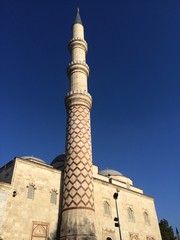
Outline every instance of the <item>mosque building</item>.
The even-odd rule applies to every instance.
[[[71,54],[71,61],[68,66],[68,77],[70,81],[69,91],[65,98],[65,105],[67,113],[66,140],[65,153],[58,156],[49,164],[42,160],[32,156],[16,157],[4,166],[0,168],[0,239],[7,240],[80,240],[161,240],[157,216],[153,198],[144,194],[142,189],[135,186],[130,178],[115,170],[106,170],[100,171],[92,162],[90,112],[92,104],[92,98],[88,91],[88,85],[89,67],[86,62],[86,55],[88,47],[87,43],[84,38],[84,29],[78,9],[72,29],[72,38],[69,43],[69,50]]]

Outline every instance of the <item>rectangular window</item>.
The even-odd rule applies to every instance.
[[[29,187],[28,185],[28,190],[27,197],[28,199],[32,199],[33,200],[34,199],[34,195],[35,191],[34,187],[30,185]]]
[[[52,191],[51,194],[50,203],[55,204],[56,206],[57,196],[57,195],[55,191]]]

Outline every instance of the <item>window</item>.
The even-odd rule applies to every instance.
[[[112,238],[108,237],[107,236],[106,240],[112,240]]]
[[[56,191],[52,190],[54,191],[51,191],[51,195],[50,202],[51,203],[56,205],[57,198],[57,194]]]
[[[126,210],[128,211],[128,215],[129,221],[135,222],[133,221],[135,221],[133,209],[130,207]]]
[[[26,187],[28,187],[27,197],[28,199],[32,199],[33,201],[35,192],[35,186],[34,185],[30,185]]]
[[[148,236],[147,235],[146,240],[154,240],[156,239],[152,236]]]
[[[138,234],[134,233],[130,233],[130,240],[138,240],[139,238]]]
[[[104,214],[109,215],[110,215],[110,206],[108,202],[106,200],[104,203]]]
[[[149,216],[147,211],[144,211],[143,216],[144,214],[144,218],[145,224],[149,224],[148,225],[150,224]]]

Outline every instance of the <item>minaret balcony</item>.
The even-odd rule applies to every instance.
[[[74,49],[73,48],[77,47],[82,48],[86,53],[88,49],[88,44],[87,43],[84,39],[78,38],[72,38],[69,43],[68,48],[70,52]]]
[[[67,71],[69,78],[71,75],[72,74],[76,72],[81,72],[85,74],[86,74],[87,78],[89,75],[89,67],[85,62],[79,61],[72,61],[68,66]]]
[[[91,96],[87,91],[83,90],[72,90],[74,91],[69,91],[66,96],[65,99],[65,104],[66,108],[68,108],[74,105],[82,105],[88,107],[90,109],[91,109],[92,103],[92,98]]]

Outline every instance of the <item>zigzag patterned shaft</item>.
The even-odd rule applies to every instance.
[[[90,120],[90,112],[87,107],[78,105],[74,105],[67,109],[67,116],[66,143],[66,160],[64,172],[64,181],[63,204],[63,211],[76,208],[81,208],[90,209],[94,210],[93,185],[92,180],[93,176],[92,171],[92,154],[91,143]]]

